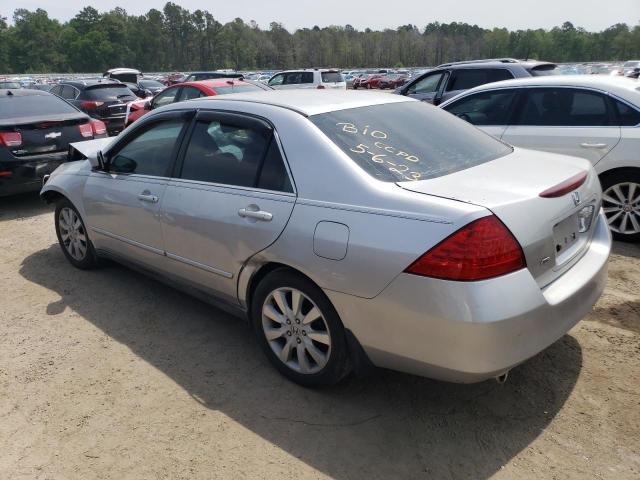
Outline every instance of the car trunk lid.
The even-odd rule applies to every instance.
[[[67,151],[69,143],[85,140],[81,133],[80,125],[85,124],[89,125],[88,129],[91,133],[90,120],[86,115],[79,113],[61,114],[49,117],[38,116],[14,118],[7,122],[0,122],[0,132],[12,132],[20,134],[21,144],[9,147],[10,153],[16,157],[21,157],[49,153]]]
[[[593,227],[601,203],[601,191],[599,181],[589,162],[581,159],[519,149],[515,149],[513,153],[483,164],[445,176],[414,182],[399,182],[399,186],[410,191],[452,199],[485,207],[495,214],[511,231],[523,248],[528,267],[540,287],[544,287],[560,276],[577,261],[586,249],[593,232]],[[560,195],[544,198],[540,194],[569,180],[578,178],[586,172],[586,179],[576,188]],[[579,231],[586,225],[581,225],[590,209],[593,209],[586,231]]]

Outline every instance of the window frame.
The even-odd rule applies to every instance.
[[[176,157],[171,174],[172,181],[182,182],[245,191],[251,191],[297,197],[298,192],[293,175],[280,138],[276,129],[272,122],[263,117],[245,112],[228,110],[200,109],[191,120],[189,127],[182,138],[181,145]],[[218,120],[222,121],[225,117],[256,124],[260,124],[272,133],[266,149],[257,169],[254,185],[250,187],[182,178],[180,177],[185,157],[198,121],[213,121]],[[270,144],[275,141],[279,151],[292,191],[273,190],[258,188],[255,184],[259,182],[260,176]]]
[[[571,85],[528,85],[521,88],[520,96],[515,105],[514,111],[510,118],[510,126],[525,127],[548,128],[569,128],[573,129],[588,128],[621,128],[620,125],[613,125],[617,120],[617,110],[613,104],[609,100],[611,96],[609,92],[594,88]],[[608,120],[609,125],[536,125],[519,123],[524,110],[523,108],[527,99],[527,95],[533,90],[542,90],[544,89],[564,89],[577,90],[585,92],[598,94],[604,97]]]
[[[175,110],[154,115],[150,118],[145,117],[144,122],[134,126],[127,134],[117,140],[104,154],[105,164],[102,171],[111,175],[124,176],[129,176],[134,175],[138,177],[151,178],[163,178],[170,179],[174,170],[178,154],[184,143],[186,134],[189,130],[196,112],[195,110]],[[115,172],[110,167],[111,159],[115,157],[120,151],[147,131],[159,123],[179,119],[184,120],[184,124],[171,154],[171,159],[164,176],[160,176],[140,173]]]
[[[609,92],[601,92],[606,94],[613,102],[618,101],[634,111],[640,116],[640,108],[639,108],[623,98]],[[612,103],[611,107],[614,112],[614,116],[616,124],[615,126],[621,128],[640,128],[640,122],[634,125],[622,125],[620,120],[618,106]]]
[[[406,91],[406,95],[427,95],[433,93],[436,97],[440,94],[442,89],[446,86],[451,75],[447,75],[448,71],[446,70],[440,70],[436,71],[428,72],[422,76],[418,78],[413,82],[408,85]],[[437,84],[435,90],[431,92],[416,92],[417,84],[428,78],[436,75],[441,75],[440,79]]]

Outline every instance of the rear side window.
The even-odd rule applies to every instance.
[[[127,86],[123,84],[120,85],[116,84],[105,84],[103,85],[99,85],[91,86],[85,89],[82,95],[85,99],[94,100],[112,100],[127,97],[136,97]]]
[[[482,92],[467,96],[443,108],[447,111],[475,125],[507,125],[509,113],[516,93],[515,90],[493,90],[495,91]]]
[[[343,82],[344,80],[342,76],[339,72],[322,72],[321,74],[322,82],[324,83]]]
[[[628,105],[615,99],[611,99],[614,103],[617,110],[618,118],[620,126],[635,126],[640,124],[640,113],[636,110]]]
[[[154,109],[174,102],[177,93],[180,87],[172,87],[174,88],[169,88],[163,91],[154,97],[152,102],[152,106]]]
[[[412,102],[393,103],[341,110],[309,117],[312,122],[350,158],[374,178],[388,182],[420,180],[438,177],[478,165],[510,153],[512,148],[440,109],[424,103]]]
[[[308,84],[313,83],[313,72],[287,72],[285,76],[284,84]]]
[[[0,101],[0,119],[7,119],[20,117],[39,116],[62,114],[70,114],[74,113],[81,114],[78,110],[63,100],[53,95],[31,95],[27,96],[3,97]]]
[[[266,153],[270,139],[263,132],[259,132],[252,129],[225,124],[218,120],[197,122],[184,158],[181,174],[181,178],[229,185],[249,187],[255,186],[258,169]]]
[[[181,101],[198,98],[206,95],[198,89],[194,87],[184,86],[181,92],[179,97],[176,101]]]
[[[497,69],[460,69],[452,71],[451,78],[447,87],[446,91],[465,90],[470,89],[480,85],[514,78],[510,71],[506,69],[499,68]]]
[[[130,141],[110,159],[110,170],[117,173],[135,174],[167,177],[173,159],[177,141],[184,126],[184,121],[180,119],[172,119],[155,123]]]
[[[223,94],[235,93],[257,91],[261,91],[262,89],[256,86],[252,85],[234,85],[231,86],[214,87],[215,92],[220,95]]]
[[[259,176],[257,187],[263,189],[287,192],[293,192],[292,186],[275,138],[272,138],[261,170]]]
[[[566,88],[543,88],[539,89],[527,89],[523,91],[524,99],[520,116],[514,124],[538,126],[606,126],[611,124],[607,100],[605,96],[599,93],[586,90]]]

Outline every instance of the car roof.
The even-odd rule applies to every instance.
[[[637,80],[624,77],[614,77],[606,75],[551,75],[547,76],[538,76],[506,80],[482,85],[466,91],[464,95],[476,92],[499,88],[519,87],[552,86],[558,86],[567,87],[572,86],[598,89],[610,92],[629,101],[633,101],[633,103],[640,106],[640,84]]]
[[[62,85],[66,84],[74,86],[82,89],[91,86],[100,84],[127,85],[124,83],[116,80],[112,80],[108,78],[104,78],[100,79],[89,79],[67,80],[63,80],[58,83]]]
[[[534,60],[519,60],[511,58],[499,58],[497,59],[487,59],[452,62],[439,65],[435,68],[484,68],[488,67],[497,68],[507,68],[511,65],[518,65],[528,69],[542,65],[555,65],[554,63],[550,62]]]
[[[374,105],[417,101],[408,97],[386,93],[368,92],[358,92],[338,90],[294,89],[290,90],[281,90],[238,93],[216,97],[207,97],[190,101],[198,104],[203,108],[216,107],[208,103],[220,99],[225,101],[258,103],[280,107],[295,111],[303,115],[308,116],[335,111]]]
[[[30,96],[54,96],[50,93],[45,91],[40,90],[28,89],[4,89],[0,91],[0,99],[7,98],[21,97]]]

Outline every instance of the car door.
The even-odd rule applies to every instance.
[[[237,280],[239,272],[248,259],[274,242],[285,227],[294,206],[295,198],[294,190],[273,128],[263,120],[241,114],[206,111],[198,114],[188,144],[183,148],[181,161],[165,192],[162,207],[162,225],[167,258],[172,262],[171,271],[198,287],[211,292],[224,300],[237,304]]]
[[[582,157],[595,164],[605,156],[620,140],[620,127],[616,125],[611,106],[606,95],[598,91],[572,87],[559,87],[540,87],[523,89],[512,124],[507,127],[502,138],[506,142],[520,147]]]
[[[503,136],[516,102],[518,89],[495,89],[462,96],[455,100],[441,107],[446,111],[478,127],[488,133],[499,139]]]
[[[115,144],[105,155],[105,169],[91,172],[84,188],[84,205],[91,234],[96,248],[106,250],[145,265],[161,268],[163,263],[164,247],[159,217],[160,207],[176,154],[187,124],[184,112],[167,112],[135,128]]]
[[[436,72],[431,72],[426,74],[412,83],[405,89],[403,90],[403,94],[413,98],[431,103],[433,103],[439,92],[443,88],[448,77],[448,71],[438,71]]]

